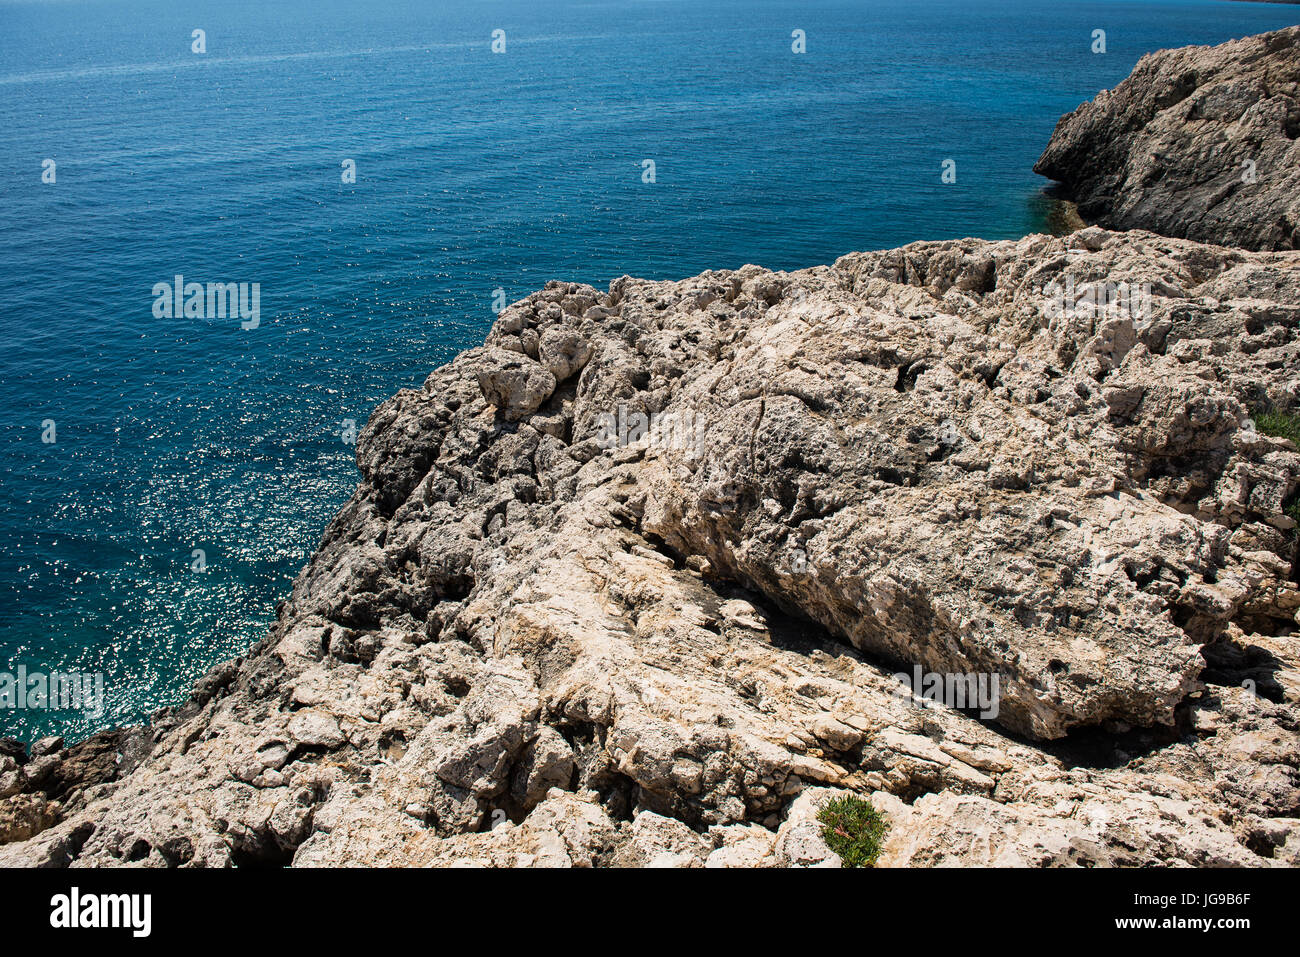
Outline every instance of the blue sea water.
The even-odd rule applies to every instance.
[[[555,277],[604,285],[621,273],[668,279],[750,262],[791,269],[830,261],[845,252],[955,236],[1012,237],[1043,229],[1048,203],[1031,168],[1061,114],[1125,77],[1144,51],[1222,40],[1296,23],[1300,7],[1212,0],[790,0],[484,0],[477,2],[298,0],[0,0],[0,668],[103,672],[108,703],[104,714],[0,710],[0,735],[86,734],[182,699],[196,676],[261,638],[295,575],[358,480],[344,422],[362,424],[375,404],[484,337],[496,288],[513,301]],[[179,274],[190,281],[260,283],[261,325],[244,330],[237,319],[154,318],[152,287]],[[942,160],[956,161],[957,183],[940,183]],[[192,30],[206,31],[206,53],[191,52]],[[791,52],[793,30],[806,31],[807,53]],[[1106,53],[1091,52],[1093,30],[1106,30]],[[343,160],[356,161],[356,184],[341,181]],[[642,182],[643,159],[655,160],[656,182]],[[54,159],[56,182],[42,183],[43,160]],[[505,30],[505,54],[490,49],[495,29]]]

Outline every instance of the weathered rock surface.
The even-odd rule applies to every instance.
[[[1061,182],[1085,219],[1113,229],[1147,229],[1167,235],[1256,250],[1300,249],[1300,27],[1293,27],[1212,47],[1189,47],[1159,51],[1142,57],[1129,78],[1062,118],[1034,170]]]
[[[1253,428],[1254,407],[1300,411],[1300,252],[1246,253],[1143,233],[1090,229],[1066,238],[920,243],[789,274],[748,266],[671,283],[620,278],[606,291],[558,281],[503,312],[485,342],[377,408],[357,443],[361,484],[328,529],[264,643],[201,680],[191,701],[142,728],[36,757],[0,750],[0,865],[115,865],[837,866],[814,822],[819,801],[844,790],[871,797],[892,820],[882,864],[1294,864],[1300,844],[1300,730],[1295,521],[1286,513],[1300,487],[1298,450]],[[914,700],[892,674],[915,665],[932,674],[997,676],[1000,699],[989,717]],[[1143,309],[1092,310],[1101,283],[1148,286]],[[1067,309],[1052,306],[1061,284],[1072,290]]]

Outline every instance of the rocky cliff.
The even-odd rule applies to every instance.
[[[1300,249],[1300,26],[1209,47],[1190,47],[1161,51],[1142,57],[1129,78],[1062,118],[1034,170],[1060,182],[1085,219],[1115,229],[1147,229],[1167,235],[1257,250]]]
[[[1300,412],[1300,252],[1242,252],[1144,233],[1088,229],[1065,238],[922,243],[786,274],[749,266],[668,283],[619,278],[606,291],[558,281],[502,312],[485,342],[377,408],[357,442],[360,485],[330,526],[264,643],[204,678],[187,705],[160,713],[151,730],[115,732],[70,749],[55,740],[0,755],[0,864],[157,865],[289,864],[704,865],[837,864],[813,818],[818,803],[838,791],[867,795],[890,822],[881,864],[1270,864],[1300,862],[1300,599],[1295,562],[1300,453],[1251,418],[1258,409]],[[907,693],[894,672],[989,680],[997,695],[977,707]]]

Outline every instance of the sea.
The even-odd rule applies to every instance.
[[[662,279],[751,263],[782,270],[827,263],[846,253],[951,237],[1011,238],[1046,229],[1059,206],[1031,169],[1061,115],[1124,78],[1146,51],[1216,42],[1297,23],[1300,6],[1220,0],[620,0],[0,0],[0,736],[80,738],[183,700],[197,676],[260,640],[331,517],[357,487],[353,439],[376,404],[482,340],[498,307],[559,278],[604,286],[621,274]],[[98,708],[30,697],[5,706],[4,677],[20,672],[96,679],[104,689]],[[231,309],[174,307],[176,283],[231,284]]]

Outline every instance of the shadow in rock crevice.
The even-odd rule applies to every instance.
[[[1196,702],[1186,700],[1176,711],[1174,725],[1128,728],[1093,726],[1075,728],[1063,738],[1052,741],[1034,739],[1005,728],[992,719],[982,718],[978,709],[941,708],[971,718],[1012,746],[1026,747],[1059,759],[1066,767],[1102,770],[1123,767],[1132,761],[1158,751],[1192,735],[1191,709]],[[887,677],[911,672],[912,663],[860,650],[795,609],[755,589],[729,579],[705,574],[700,579],[717,597],[717,606],[730,599],[744,600],[761,612],[771,646],[807,657],[819,654],[832,658],[846,657]],[[689,567],[688,559],[654,535],[641,532],[649,547],[673,560],[675,568]],[[1261,660],[1257,655],[1252,660],[1257,674]],[[705,609],[716,614],[717,607]],[[1270,656],[1277,667],[1282,664]],[[936,723],[935,734],[941,733]]]

